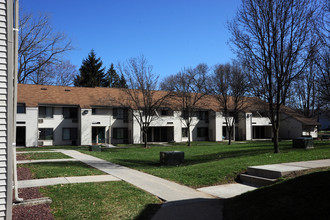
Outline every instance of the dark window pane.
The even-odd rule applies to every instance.
[[[197,137],[208,137],[208,128],[206,127],[201,127],[197,128]]]
[[[182,128],[182,137],[188,137],[188,128]]]
[[[63,117],[66,119],[76,119],[77,117],[77,108],[73,108],[65,107],[63,109]]]
[[[39,118],[53,118],[53,107],[51,107],[39,106]]]
[[[77,138],[77,128],[63,128],[62,132],[62,136],[63,140],[76,140]]]
[[[113,138],[118,139],[127,139],[128,137],[128,129],[126,128],[113,128]]]
[[[40,128],[39,131],[39,140],[53,140],[53,128]]]
[[[26,111],[25,104],[23,103],[18,103],[17,106],[17,113],[26,113]]]

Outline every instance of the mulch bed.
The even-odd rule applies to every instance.
[[[55,219],[51,212],[51,210],[49,204],[41,204],[43,205],[25,206],[17,206],[13,207],[12,216],[13,214],[12,219],[15,220],[51,220]],[[25,200],[30,199],[34,199],[44,197],[39,191],[39,187],[32,187],[34,188],[29,188],[19,189],[19,197],[24,199]],[[31,171],[27,168],[22,167],[17,169],[18,176],[18,180],[25,180],[32,179]]]
[[[27,155],[21,154],[17,154],[16,156],[16,160],[27,160]]]

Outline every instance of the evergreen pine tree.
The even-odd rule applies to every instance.
[[[127,82],[123,74],[121,74],[120,83],[120,88],[128,88]]]
[[[79,70],[81,75],[77,75],[74,80],[74,85],[80,87],[102,87],[106,86],[107,81],[105,78],[105,68],[102,68],[102,64],[103,64],[100,58],[96,58],[96,55],[93,49],[92,49],[87,58],[83,60],[82,64]]]
[[[114,66],[112,63],[110,67],[108,70],[106,75],[107,79],[107,87],[114,88],[121,88],[120,85],[120,80],[121,80],[119,76],[114,68]]]

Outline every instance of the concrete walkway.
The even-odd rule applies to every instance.
[[[77,159],[71,158],[72,159],[68,158],[66,159],[48,159],[32,160],[19,160],[18,159],[17,164],[21,164],[36,163],[45,163],[52,162],[50,163],[55,162],[63,162],[78,161]]]
[[[64,177],[50,178],[40,179],[24,180],[18,181],[18,188],[22,188],[37,187],[53,185],[62,184],[80,183],[97,182],[119,181],[121,180],[111,175],[94,175],[92,176],[84,176]]]
[[[50,153],[55,151],[51,150],[43,151],[45,150],[41,151],[16,151],[16,154],[22,154],[37,153]]]
[[[232,184],[227,184],[214,186],[199,188],[198,190],[212,195],[216,197],[223,198],[231,198],[244,193],[257,189],[257,187],[247,185],[243,184],[236,183]]]
[[[55,150],[56,152],[60,152],[87,164],[104,172],[127,182],[152,194],[166,201],[174,201],[191,199],[206,198],[214,198],[214,197],[206,193],[198,191],[189,187],[178,184],[174,182],[170,181],[148,174],[132,169],[109,162],[89,155],[84,154],[74,150]]]

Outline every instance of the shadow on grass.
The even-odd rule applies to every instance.
[[[252,220],[262,219],[329,219],[330,213],[329,205],[330,203],[330,192],[329,188],[330,176],[330,171],[326,171],[324,172],[318,172],[302,176],[276,184],[272,186],[262,188],[258,190],[246,193],[242,195],[225,201],[224,212],[224,219],[254,219]]]
[[[184,163],[178,166],[186,166],[222,160],[227,159],[243,157],[251,157],[255,156],[270,153],[268,154],[273,154],[273,148],[270,146],[265,146],[261,144],[256,146],[255,148],[250,146],[249,147],[241,146],[237,149],[230,149],[207,154],[201,153],[197,155],[193,155],[193,154],[188,147],[185,151],[184,149],[181,151],[185,152],[185,156]],[[173,166],[164,166],[160,164],[159,156],[158,155],[150,159],[145,159],[141,158],[135,159],[130,159],[129,157],[121,158],[115,158],[116,162],[120,164],[125,166],[136,167],[175,167]],[[282,143],[280,150],[281,153],[298,152],[303,152],[307,150],[303,149],[293,149],[290,142],[288,145],[286,142],[284,146]],[[316,143],[314,150],[330,148],[330,145],[326,143]],[[112,153],[118,152],[125,149],[111,149]]]
[[[162,204],[148,204],[138,216],[133,219],[136,220],[148,220],[152,219],[152,218],[157,212],[161,207]]]
[[[178,166],[185,166],[203,163],[222,160],[225,159],[238,157],[243,156],[253,156],[266,153],[271,151],[264,149],[266,150],[246,150],[232,151],[216,153],[201,155],[191,156],[187,158],[184,159],[184,163]],[[117,159],[120,165],[121,164],[129,166],[143,166],[162,167],[174,167],[177,165],[161,165],[160,161],[155,161],[139,159],[130,159],[127,158],[123,159]]]
[[[257,149],[253,150],[249,149],[250,150],[242,150],[226,151],[218,152],[210,154],[197,155],[189,156],[185,155],[184,163],[178,166],[185,166],[203,163],[217,161],[230,158],[233,158],[245,156],[253,156],[261,154],[270,153],[271,153],[271,150],[267,149]],[[161,165],[159,159],[158,160],[158,161],[153,160],[133,159],[126,158],[124,159],[115,159],[117,160],[119,164],[123,164],[129,166],[137,166],[168,167],[172,167],[176,165],[170,165],[164,166],[166,165]]]

